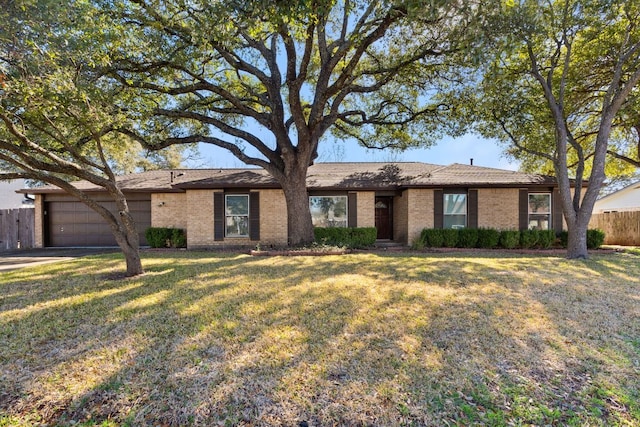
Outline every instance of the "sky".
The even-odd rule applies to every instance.
[[[434,164],[447,165],[454,163],[469,164],[472,157],[474,165],[488,167],[511,170],[518,170],[519,164],[503,156],[503,149],[495,141],[486,139],[475,135],[469,134],[462,137],[444,139],[436,145],[429,148],[413,149],[398,153],[387,150],[368,150],[353,142],[341,141],[335,142],[328,138],[320,142],[318,162],[334,162],[338,161],[347,162],[411,162],[415,161]],[[199,144],[200,158],[188,165],[189,167],[212,168],[239,168],[246,167],[242,162],[225,150],[206,144]]]

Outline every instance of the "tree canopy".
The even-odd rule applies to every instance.
[[[362,1],[358,0],[281,2],[251,1],[208,2],[121,0],[104,2],[100,5],[115,21],[112,27],[118,41],[109,54],[113,62],[106,72],[142,99],[150,95],[162,101],[152,107],[153,118],[130,135],[148,147],[159,148],[177,144],[203,142],[227,149],[243,162],[265,168],[282,186],[287,200],[289,235],[292,244],[307,243],[313,238],[305,181],[307,168],[317,157],[319,142],[329,131],[342,138],[353,138],[368,147],[399,148],[433,143],[448,121],[444,120],[449,106],[436,98],[440,88],[448,82],[452,58],[466,40],[467,18],[474,10],[464,2],[446,1],[428,3],[397,1]]]

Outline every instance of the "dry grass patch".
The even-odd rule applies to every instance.
[[[125,267],[119,255],[106,255],[0,274],[0,426],[53,425],[199,425],[311,425],[640,425],[640,267],[637,256],[626,254],[595,255],[589,261],[568,261],[557,257],[459,254],[409,255],[360,254],[345,256],[257,258],[239,254],[185,253],[145,253],[143,261],[148,274],[134,279],[105,280],[110,274]]]

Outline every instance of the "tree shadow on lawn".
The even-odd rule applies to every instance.
[[[452,257],[406,257],[386,256],[258,259],[247,257],[185,259],[166,264],[150,257],[147,277],[110,282],[109,292],[65,306],[48,307],[3,323],[2,337],[7,337],[8,349],[0,350],[2,371],[15,376],[0,393],[0,410],[16,416],[36,415],[48,423],[64,425],[71,421],[100,423],[105,420],[131,424],[204,425],[217,424],[294,425],[304,420],[312,424],[375,425],[466,423],[513,419],[562,423],[588,411],[584,390],[610,367],[593,361],[599,354],[598,342],[580,341],[572,332],[582,317],[563,307],[564,290],[567,267],[543,264],[546,275],[541,279],[527,272],[532,258],[502,260],[496,264]],[[578,277],[631,273],[597,260],[575,269]],[[574,286],[573,295],[587,307],[601,297],[601,287],[595,291]],[[625,326],[617,323],[607,333],[629,334]],[[49,327],[34,334],[32,326],[43,320]],[[623,296],[615,295],[609,309]],[[615,310],[603,316],[616,317]],[[37,302],[47,302],[44,294]]]

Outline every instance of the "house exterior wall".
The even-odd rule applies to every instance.
[[[186,230],[188,227],[188,218],[190,213],[187,209],[188,205],[186,193],[155,193],[151,195],[151,221],[152,227],[161,227],[178,228]]]
[[[375,192],[371,191],[362,191],[357,193],[357,227],[375,227]]]
[[[408,190],[405,190],[401,195],[393,198],[393,241],[400,242],[406,243],[407,239],[408,215]]]
[[[186,202],[182,205],[187,207],[182,215],[186,218],[187,246],[193,249],[198,248],[232,246],[252,246],[259,243],[248,238],[224,238],[224,240],[215,240],[214,227],[214,193],[224,190],[206,190],[187,190],[186,195]],[[260,244],[284,246],[288,243],[288,228],[285,197],[282,190],[259,190],[260,196]],[[164,207],[168,207],[169,203],[173,203],[179,199],[175,197],[174,201],[167,200]],[[160,201],[158,198],[157,203],[154,199],[154,209]]]
[[[408,189],[403,194],[403,198],[407,197],[407,212],[406,237],[400,241],[406,244],[409,244],[420,235],[421,231],[425,228],[434,228],[434,191],[431,189]]]
[[[283,190],[260,190],[260,242],[263,244],[282,246],[288,244],[288,226],[285,196]]]
[[[34,202],[35,213],[34,224],[34,248],[44,248],[44,203],[43,205],[44,197],[42,194],[36,194]]]
[[[519,189],[515,188],[483,188],[478,190],[478,228],[492,228],[500,230],[512,229],[517,230],[519,227]]]
[[[635,185],[603,198],[595,202],[593,213],[611,212],[634,211],[640,211],[640,183],[635,184]]]
[[[222,242],[214,242],[214,223],[213,194],[216,190],[208,190],[190,190],[186,192],[186,211],[185,215],[187,218],[187,248],[209,247]]]

